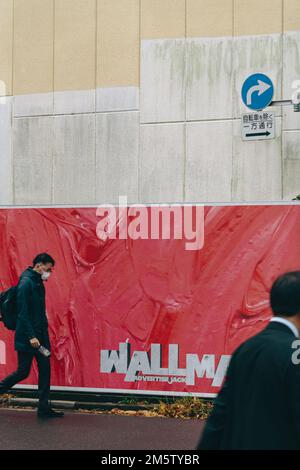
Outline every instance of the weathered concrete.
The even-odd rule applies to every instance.
[[[284,174],[283,183],[283,198],[287,200],[291,199],[300,193],[300,131],[291,131],[283,133],[283,176]]]
[[[123,111],[134,110],[139,110],[139,88],[131,86],[132,87],[117,87],[99,88],[96,90],[97,96],[97,103],[96,108],[97,112]]]
[[[300,87],[300,31],[294,31],[292,32],[286,32],[283,36],[283,99],[291,99],[291,86],[293,81],[298,79],[298,90]],[[283,107],[283,129],[285,130],[300,129],[300,113],[294,113],[291,107]]]
[[[0,172],[0,204],[11,204],[13,201],[13,178],[12,169],[13,171],[12,162],[12,138],[11,117],[12,97],[2,97],[0,100],[0,163],[1,167]]]
[[[54,114],[73,114],[90,113],[94,113],[96,108],[96,93],[95,88],[91,90],[65,91],[55,91],[53,95],[54,101]]]
[[[53,174],[53,203],[89,203],[95,200],[96,177],[95,172],[95,115],[91,114],[84,115],[64,116],[54,116]]]
[[[138,176],[139,156],[139,113],[135,111],[131,112],[109,113],[102,113],[97,115],[96,128],[96,200],[98,204],[109,203],[118,203],[119,195],[127,195],[128,202],[136,202],[138,199]]]
[[[233,79],[232,66],[233,59],[232,54],[232,46],[233,42],[232,38],[195,38],[191,39],[187,39],[187,98],[186,102],[187,116],[187,120],[202,120],[232,118],[233,94],[233,88],[232,83]]]
[[[50,202],[52,198],[52,168],[53,160],[52,156],[53,134],[53,117],[32,117],[30,118],[20,118],[14,119],[13,124],[14,139],[13,148],[14,174],[14,183],[15,197],[14,202],[17,204],[46,204]]]
[[[290,199],[300,192],[298,181],[298,139],[292,148],[290,131],[300,131],[300,113],[293,113],[291,107],[271,107],[277,118],[277,139],[243,143],[240,132],[240,116],[247,108],[242,105],[240,95],[242,83],[248,74],[261,71],[269,75],[275,83],[275,100],[290,99],[292,81],[300,78],[300,31],[289,31],[282,34],[193,38],[141,39],[141,88],[134,86],[113,86],[87,90],[63,91],[15,96],[0,107],[1,123],[1,176],[0,203],[36,204],[41,203],[94,203],[117,202],[119,195],[127,194],[129,202],[174,202],[191,201],[204,202],[276,200]],[[47,178],[47,186],[42,188],[36,181],[41,178]],[[11,147],[12,125],[13,121],[13,143]]]
[[[141,46],[141,123],[181,121],[185,121],[185,99],[186,55],[186,44],[185,39],[167,39],[163,40],[143,40]]]
[[[282,176],[281,145],[282,141],[281,130],[281,118],[276,118],[276,138],[270,140],[249,142],[241,140],[241,124],[240,120],[234,121],[234,125],[233,130],[234,134],[233,141],[233,166],[232,199],[235,201],[277,201],[282,199]]]
[[[17,95],[13,97],[13,117],[29,117],[44,115],[49,115],[53,114],[53,93],[42,93],[22,95]]]
[[[262,72],[270,77],[274,84],[274,100],[278,100],[282,99],[282,38],[280,34],[273,34],[265,36],[255,36],[235,37],[233,43],[233,71],[232,69],[234,87],[233,94],[233,118],[239,118],[241,113],[249,111],[247,107],[242,103],[241,96],[241,91],[242,85],[247,76],[257,72]]]
[[[232,121],[213,121],[207,122],[188,123],[187,127],[187,157],[185,183],[185,197],[186,201],[231,201],[232,155]]]
[[[145,125],[141,127],[141,141],[140,156],[141,160],[140,179],[140,198],[141,202],[172,202],[183,201],[184,196],[183,191],[183,186],[185,151],[185,124],[165,124],[163,125]]]

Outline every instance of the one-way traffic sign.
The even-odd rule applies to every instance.
[[[269,77],[263,74],[257,73],[248,77],[245,81],[242,87],[242,99],[245,105],[249,108],[253,110],[262,110],[268,106],[271,102],[273,98],[274,92],[274,87],[272,82]]]
[[[275,138],[275,120],[274,113],[266,112],[257,112],[255,113],[247,113],[242,115],[242,124],[241,122],[242,130],[242,139],[247,141],[256,140],[260,140],[271,139]]]

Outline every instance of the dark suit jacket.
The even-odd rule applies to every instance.
[[[300,449],[300,364],[296,365],[292,360],[292,355],[299,359],[297,339],[289,327],[277,322],[270,322],[264,330],[241,345],[234,353],[231,359],[223,386],[215,402],[214,409],[206,424],[203,435],[197,447],[199,449]]]
[[[45,289],[40,274],[33,270],[30,266],[21,274],[17,289],[17,297],[16,295],[18,317],[15,338],[15,350],[31,352],[35,350],[30,344],[29,340],[34,337],[38,338],[41,344],[50,350],[50,344],[48,332],[48,323],[45,306]]]

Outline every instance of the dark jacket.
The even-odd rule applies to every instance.
[[[296,353],[300,345],[294,343],[297,339],[289,327],[277,322],[271,322],[264,330],[244,343],[236,350],[231,359],[223,387],[215,401],[214,409],[206,424],[202,438],[198,445],[198,449],[300,449],[300,364],[296,365],[292,360],[292,355]]]
[[[45,290],[41,275],[30,266],[25,270],[24,270],[20,277],[17,289],[17,306],[18,316],[15,337],[15,350],[32,352],[34,349],[30,344],[30,339],[35,337],[38,338],[41,344],[50,350],[50,344],[48,330],[48,324],[45,306]]]

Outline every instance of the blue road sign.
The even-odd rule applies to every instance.
[[[256,73],[248,77],[243,84],[241,93],[244,104],[249,108],[253,110],[262,110],[268,106],[271,102],[273,98],[274,92],[274,86],[270,78],[265,75],[260,73]]]

